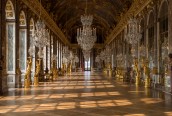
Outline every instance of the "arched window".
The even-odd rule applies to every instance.
[[[22,11],[21,10],[19,21],[20,19],[20,26],[26,26],[26,22],[25,13]]]
[[[8,0],[6,4],[5,10],[6,16],[6,49],[7,47],[6,52],[6,67],[8,74],[11,73],[15,73],[15,64],[16,60],[15,51],[15,42],[16,44],[15,37],[15,23],[14,18],[15,20],[14,8],[12,2],[9,0]]]
[[[19,22],[20,26],[19,24],[20,28],[19,33],[19,62],[20,60],[19,64],[21,71],[25,72],[26,68],[26,64],[27,54],[27,46],[26,33],[27,29],[26,31],[26,22],[25,13],[22,11],[21,10],[19,17],[20,17],[19,20],[20,24]]]
[[[15,19],[14,7],[13,6],[12,2],[9,0],[8,0],[6,4],[5,10],[6,14],[6,19]]]

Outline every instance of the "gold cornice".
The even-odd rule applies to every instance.
[[[50,30],[54,32],[58,37],[59,38],[60,38],[63,43],[70,46],[70,43],[61,30],[49,15],[46,10],[42,7],[42,4],[41,7],[41,15],[40,17],[44,20],[46,25],[48,26]],[[24,4],[26,4],[33,12],[39,16],[40,14],[40,4],[38,0],[22,0]]]
[[[121,19],[117,25],[113,30],[109,36],[107,38],[105,42],[105,45],[109,44],[121,31],[123,31],[124,28],[127,23],[127,22],[133,15],[133,13],[135,17],[137,15],[151,2],[153,1],[151,0],[135,0],[135,1],[127,12]]]

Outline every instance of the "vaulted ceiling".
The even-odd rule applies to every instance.
[[[98,39],[97,43],[103,43],[105,40],[108,34],[110,34],[112,30],[120,20],[121,18],[121,14],[125,14],[126,12],[130,7],[133,1],[134,0],[87,0],[87,13],[93,15],[94,20],[93,21],[92,27],[95,27],[97,30],[97,35]],[[41,1],[42,5],[45,9],[50,15],[60,28],[62,31],[67,37],[71,43],[76,43],[76,32],[77,28],[81,27],[82,25],[80,20],[80,16],[84,14],[85,14],[86,2],[86,0],[43,0]]]

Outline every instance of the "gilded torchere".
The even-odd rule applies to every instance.
[[[149,62],[150,61],[146,60],[143,62],[143,66],[145,78],[145,87],[150,87],[150,70],[148,66]]]
[[[29,88],[30,87],[31,77],[31,72],[32,62],[32,58],[30,56],[27,61],[27,69],[25,74],[24,85],[25,88]]]
[[[64,76],[66,72],[66,67],[65,63],[62,63],[62,68],[61,72],[62,70],[62,75]]]
[[[135,84],[138,85],[140,84],[140,76],[139,72],[141,72],[139,70],[138,63],[137,59],[134,59],[134,69],[136,74],[135,79]]]
[[[41,71],[41,59],[38,59],[36,62],[36,71],[34,77],[34,86],[38,86],[39,84],[39,78]]]
[[[111,63],[108,63],[107,66],[107,73],[109,77],[112,77],[112,68]]]
[[[67,69],[67,74],[71,75],[72,70],[72,66],[70,62]]]

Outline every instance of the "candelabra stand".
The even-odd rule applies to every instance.
[[[150,70],[148,66],[149,65],[149,61],[146,59],[141,63],[143,63],[143,67],[145,78],[145,87],[150,87],[150,83],[151,85],[150,80]]]
[[[41,72],[41,59],[38,59],[36,62],[36,71],[34,77],[34,86],[38,86],[39,84],[39,79]]]
[[[136,86],[140,85],[141,80],[140,79],[140,73],[139,75],[140,71],[138,66],[138,62],[136,57],[134,60],[134,69],[136,73],[135,80],[135,84]]]
[[[31,78],[31,74],[32,62],[32,58],[30,56],[27,61],[27,69],[25,74],[24,83],[24,88],[30,88]]]

